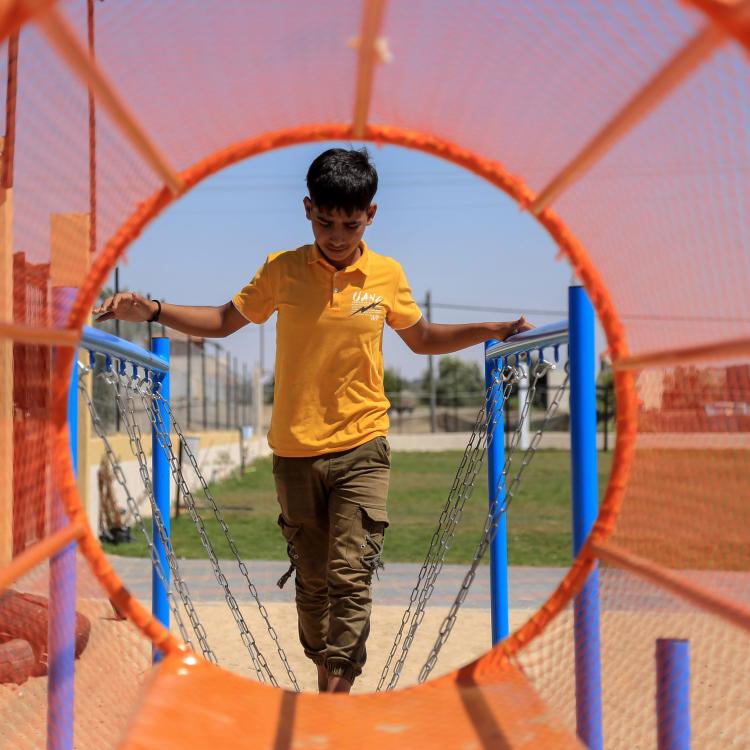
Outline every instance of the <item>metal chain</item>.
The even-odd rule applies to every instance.
[[[152,519],[155,525],[171,571],[174,583],[199,644],[204,658],[213,663],[218,663],[217,657],[209,645],[205,629],[197,613],[187,584],[182,574],[162,517],[161,511],[157,505],[148,467],[148,463],[142,443],[141,431],[136,419],[134,402],[130,391],[131,381],[122,382],[123,378],[113,373],[108,377],[103,375],[104,379],[113,386],[116,405],[120,414],[127,433],[132,451],[138,462],[140,475],[152,510]],[[130,495],[118,461],[119,473],[114,469],[116,477],[128,496],[128,503],[134,516],[140,519],[139,523],[152,551],[152,560],[156,560],[160,569],[161,563],[152,544],[136,503]],[[127,409],[123,402],[121,385],[125,385],[128,396]],[[162,578],[165,588],[171,596],[171,589]],[[106,447],[109,445],[106,436],[101,435]],[[192,647],[190,640],[185,641]]]
[[[234,615],[246,645],[252,642],[258,660],[268,675],[270,681],[274,686],[278,685],[265,658],[258,648],[252,635],[247,627],[229,587],[228,581],[221,570],[195,503],[194,497],[184,478],[169,435],[162,420],[159,408],[149,408],[148,412],[154,426],[160,442],[168,457],[173,476],[179,485],[204,547],[212,560],[212,565],[218,581],[225,591],[225,597]],[[267,610],[260,600],[256,587],[251,581],[247,567],[241,557],[230,531],[198,465],[197,461],[171,408],[169,403],[157,390],[152,393],[152,402],[155,407],[157,403],[163,406],[175,431],[182,442],[183,451],[188,458],[201,484],[204,495],[211,507],[215,518],[220,525],[241,573],[264,621],[268,632],[276,647],[278,655],[295,690],[300,693],[300,687],[275,629],[271,623]]]
[[[550,420],[557,411],[568,382],[569,376],[566,369],[566,375],[546,411],[542,424],[535,434],[529,446],[525,451],[520,465],[510,484],[506,489],[510,461],[507,460],[486,519],[482,536],[476,550],[470,567],[464,579],[448,614],[442,624],[435,642],[420,672],[418,680],[421,684],[426,680],[436,664],[440,651],[450,636],[460,609],[466,598],[476,575],[477,569],[486,551],[496,536],[500,519],[506,512],[517,490],[524,472],[535,456],[543,434]],[[553,366],[546,362],[542,362],[537,366],[532,386],[529,390],[526,406],[532,401],[539,379]],[[519,426],[523,424],[523,419],[529,410],[525,408]]]
[[[79,389],[82,394],[90,415],[94,429],[97,435],[103,442],[108,462],[115,478],[125,492],[128,509],[144,536],[150,553],[153,567],[166,591],[170,607],[178,626],[182,638],[192,649],[193,647],[172,590],[168,583],[167,578],[145,523],[139,511],[135,500],[130,492],[121,466],[106,436],[99,416],[89,395],[85,384],[79,381]]]
[[[485,391],[485,402],[479,410],[468,442],[458,468],[423,564],[419,573],[390,652],[382,671],[377,690],[382,689],[399,646],[401,644],[401,652],[393,667],[393,673],[387,689],[393,689],[397,683],[418,628],[423,620],[426,606],[434,591],[435,583],[444,565],[444,561],[467,501],[473,493],[475,481],[495,432],[496,421],[503,418],[504,409],[514,384],[519,379],[519,370],[507,366],[500,374],[495,368],[491,375],[492,382]],[[500,396],[500,409],[495,409]],[[408,631],[404,639],[404,632],[408,623]]]
[[[197,530],[202,544],[208,555],[215,576],[225,595],[225,599],[239,629],[241,638],[247,650],[259,681],[265,683],[268,679],[275,687],[277,684],[247,625],[220,565],[202,521],[195,509],[194,503],[184,491],[186,484],[177,464],[169,437],[164,438],[164,426],[154,418],[154,390],[147,394],[142,392],[141,395],[145,409],[153,426],[157,441],[168,458],[171,473],[185,499],[192,519]]]

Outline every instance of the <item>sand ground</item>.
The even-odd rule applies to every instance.
[[[612,611],[602,612],[602,659],[605,747],[632,750],[656,748],[654,639],[667,636],[690,639],[693,747],[733,750],[750,747],[750,683],[746,666],[750,653],[746,634],[697,611]],[[90,643],[76,666],[76,749],[103,750],[116,747],[143,693],[142,686],[150,672],[150,646],[129,623],[114,619],[107,601],[81,600],[78,608],[92,620]],[[574,726],[574,656],[572,646],[572,619],[569,609],[553,622],[548,632],[522,652],[522,666],[552,708],[556,709],[569,726]],[[46,729],[47,679],[32,678],[20,686],[0,686],[0,749],[44,748]],[[225,603],[198,602],[199,615],[223,667],[252,678],[255,673]],[[470,662],[489,648],[490,615],[488,609],[468,608],[462,611],[452,636],[433,675],[441,674]],[[374,606],[368,663],[362,676],[355,685],[355,692],[373,691],[401,620],[403,607],[393,605]],[[302,653],[296,637],[296,613],[292,604],[273,602],[266,606],[303,690],[316,690],[315,669]],[[445,614],[445,608],[429,609],[398,687],[413,685]],[[290,685],[255,607],[242,607],[248,622],[282,687]],[[530,610],[511,611],[511,628],[516,628],[531,614]]]
[[[462,611],[450,639],[442,651],[433,676],[444,674],[472,661],[490,648],[490,611],[475,608]],[[221,666],[255,680],[255,671],[240,638],[236,624],[228,614],[226,605],[201,603],[198,607],[199,614],[210,636],[209,642],[216,652]],[[404,607],[391,605],[374,606],[371,624],[371,633],[368,643],[368,660],[362,675],[355,683],[354,692],[371,692],[375,690],[382,670],[401,622]],[[294,604],[271,603],[266,606],[302,690],[315,691],[317,687],[315,666],[303,655],[297,636],[297,619]],[[415,684],[445,614],[445,609],[428,610],[412,647],[399,683],[401,688]],[[242,607],[249,625],[281,686],[291,688],[291,683],[284,670],[271,639],[263,626],[257,609]],[[530,613],[515,610],[511,615],[511,628],[521,624]]]

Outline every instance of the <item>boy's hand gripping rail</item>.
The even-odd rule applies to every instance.
[[[536,350],[541,350],[547,347],[555,347],[568,342],[568,320],[563,320],[553,323],[544,325],[515,335],[488,348],[486,352],[486,361],[492,361]]]
[[[160,357],[130,342],[89,326],[85,326],[81,337],[80,346],[92,352],[104,354],[136,365],[157,373],[164,374],[169,371],[169,363]]]

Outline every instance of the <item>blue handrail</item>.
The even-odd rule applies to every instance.
[[[165,373],[169,372],[169,363],[162,358],[130,342],[108,333],[89,326],[84,326],[80,346],[92,352],[105,354],[121,360],[127,361],[154,372]]]
[[[486,353],[486,360],[496,360],[502,357],[507,357],[524,352],[537,350],[566,343],[568,338],[568,320],[564,320],[548,324],[514,335],[503,341],[498,342],[487,348]]]

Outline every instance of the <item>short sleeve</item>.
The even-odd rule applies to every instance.
[[[252,280],[233,297],[232,302],[239,312],[246,318],[252,322],[258,324],[265,322],[276,309],[276,304],[270,259],[270,255],[264,264],[256,273]]]
[[[410,327],[416,324],[422,318],[422,312],[413,297],[412,292],[402,267],[398,264],[397,271],[397,279],[391,308],[388,313],[386,319],[389,326],[396,330],[402,330]]]

